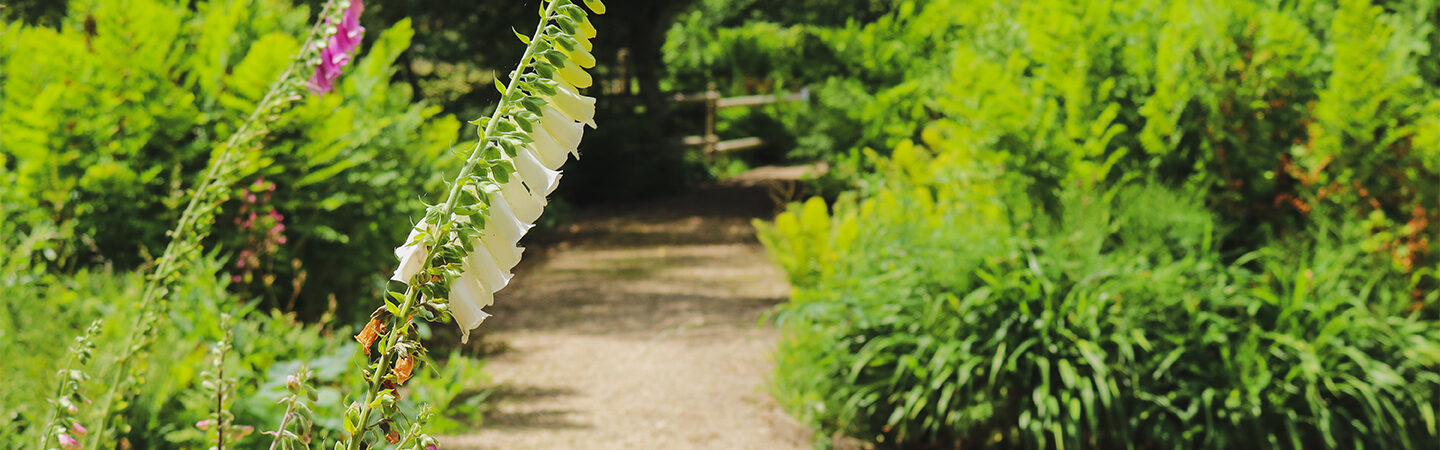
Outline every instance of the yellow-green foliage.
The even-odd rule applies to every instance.
[[[1386,246],[1401,267],[1434,260],[1434,243],[1422,239],[1440,220],[1440,186],[1436,186],[1435,102],[1440,101],[1440,69],[1431,46],[1440,41],[1436,1],[1367,2],[1216,0],[1197,2],[1085,0],[1079,1],[950,0],[850,2],[859,19],[829,23],[794,22],[789,14],[755,15],[757,7],[744,0],[708,0],[670,32],[666,51],[678,85],[703,76],[718,77],[722,86],[813,88],[817,98],[809,107],[780,113],[798,143],[791,156],[831,158],[842,168],[870,166],[858,149],[885,151],[930,129],[990,160],[1003,159],[1005,170],[1022,173],[1032,197],[1053,209],[1056,188],[1116,181],[1139,174],[1206,192],[1206,203],[1226,221],[1261,233],[1231,237],[1232,245],[1256,246],[1265,234],[1282,234],[1302,228],[1316,213],[1355,222],[1380,209],[1387,219],[1376,229],[1396,237]],[[866,185],[853,169],[834,175],[853,187]],[[758,37],[767,34],[784,37],[770,42]],[[1429,228],[1406,225],[1425,221]]]
[[[53,222],[75,234],[48,264],[67,269],[99,260],[131,268],[159,251],[189,186],[215,150],[251,111],[298,50],[298,38],[310,23],[309,9],[281,0],[220,0],[196,3],[161,0],[76,0],[59,28],[5,24],[0,102],[0,180],[8,186],[3,199],[24,214],[23,223]],[[460,124],[433,107],[415,103],[407,85],[391,83],[395,61],[415,34],[406,20],[387,30],[370,26],[370,45],[346,71],[335,91],[272,118],[271,134],[243,154],[240,170],[244,185],[261,178],[277,187],[266,205],[284,217],[286,243],[268,252],[255,247],[254,232],[236,226],[246,213],[233,204],[225,205],[212,239],[230,251],[261,251],[270,277],[246,281],[247,289],[277,300],[299,295],[316,303],[300,305],[316,312],[330,293],[346,297],[373,290],[365,280],[390,263],[389,250],[417,208],[407,192],[421,192],[439,182],[432,163],[445,160]]]

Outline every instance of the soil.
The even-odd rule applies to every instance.
[[[540,255],[528,254],[508,288],[496,294],[496,303],[482,328],[485,345],[504,350],[489,358],[486,369],[495,383],[483,423],[474,433],[443,438],[444,448],[546,449],[563,448],[668,448],[781,449],[810,447],[810,432],[781,411],[769,394],[767,382],[778,334],[762,317],[788,295],[788,285],[756,239],[751,219],[772,219],[777,203],[795,195],[795,179],[814,168],[761,168],[735,178],[655,200],[578,211],[572,223],[545,236]]]

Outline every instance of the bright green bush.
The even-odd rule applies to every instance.
[[[887,179],[898,180],[867,198],[843,197],[828,214],[824,203],[814,199],[783,214],[760,234],[790,276],[796,291],[777,317],[784,334],[776,359],[775,395],[815,430],[819,440],[838,432],[890,446],[917,445],[1040,448],[1137,448],[1334,447],[1411,448],[1440,437],[1435,419],[1440,385],[1440,322],[1410,310],[1409,279],[1384,269],[1390,261],[1353,245],[1353,231],[1318,230],[1314,238],[1284,241],[1228,263],[1219,255],[1213,218],[1195,198],[1155,187],[1125,188],[1112,194],[1082,190],[1065,194],[1057,219],[1012,200],[1009,207],[982,193],[992,183],[956,181],[920,186],[904,181],[933,168],[936,161],[903,145]]]
[[[7,24],[0,52],[4,76],[0,105],[0,175],[16,208],[26,210],[25,223],[52,222],[75,234],[58,249],[54,266],[66,271],[103,261],[121,269],[137,267],[164,246],[166,229],[174,222],[187,185],[207,163],[212,151],[248,114],[298,48],[295,38],[309,21],[308,9],[277,0],[220,0],[199,3],[152,0],[76,0],[59,28]],[[329,294],[345,299],[377,291],[373,276],[392,265],[389,251],[418,209],[408,193],[429,191],[439,183],[433,163],[449,157],[446,150],[457,135],[459,123],[434,107],[414,104],[408,86],[391,84],[395,60],[414,34],[406,20],[385,31],[371,27],[372,42],[334,92],[279,115],[265,144],[248,152],[242,167],[246,186],[254,182],[276,186],[268,201],[247,210],[243,193],[224,207],[213,241],[230,254],[251,253],[266,269],[252,274],[249,267],[230,266],[237,289],[269,298],[271,306],[293,304],[314,316],[324,309]],[[261,237],[274,225],[240,227],[256,209],[273,210],[283,228],[267,245]]]

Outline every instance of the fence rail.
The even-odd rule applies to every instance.
[[[681,141],[687,146],[701,146],[708,159],[713,159],[716,153],[727,152],[755,148],[766,145],[765,141],[758,137],[747,137],[720,141],[714,130],[717,111],[721,109],[740,107],[753,107],[782,102],[805,101],[809,99],[809,88],[803,89],[799,92],[769,95],[756,95],[721,98],[714,84],[707,86],[707,92],[691,94],[674,94],[670,100],[674,103],[705,103],[706,109],[705,134],[686,136]]]

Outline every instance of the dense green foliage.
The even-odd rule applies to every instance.
[[[310,19],[306,9],[270,0],[219,1],[200,4],[135,0],[114,8],[101,1],[72,2],[62,28],[6,25],[5,57],[0,157],[6,162],[0,177],[9,188],[4,196],[23,223],[57,223],[75,239],[65,239],[48,265],[64,270],[108,262],[119,268],[137,267],[162,247],[184,197],[182,189],[207,163],[213,148],[243,120],[299,47],[294,38]],[[431,164],[449,157],[446,150],[458,132],[458,122],[432,107],[413,104],[407,87],[390,83],[394,62],[414,33],[404,21],[380,35],[332,95],[318,97],[274,119],[271,138],[247,153],[242,167],[247,179],[267,188],[253,200],[243,192],[223,211],[213,241],[238,258],[230,271],[247,290],[272,300],[271,305],[295,305],[317,315],[330,295],[345,299],[377,291],[373,277],[391,265],[389,251],[417,209],[413,195],[439,182]],[[265,265],[264,276],[250,276],[255,264]]]
[[[791,275],[797,291],[778,317],[785,336],[778,353],[775,386],[779,400],[825,436],[832,430],[886,444],[956,443],[960,445],[1041,448],[1235,448],[1264,442],[1266,447],[1349,447],[1414,448],[1436,439],[1440,323],[1409,313],[1408,279],[1387,270],[1388,259],[1341,243],[1355,237],[1352,230],[1317,230],[1316,238],[1279,243],[1227,264],[1212,247],[1217,238],[1211,218],[1195,201],[1156,187],[1124,189],[1111,200],[1099,195],[1068,194],[1057,220],[971,192],[976,186],[962,182],[931,190],[896,188],[859,201],[847,195],[830,214],[817,198],[781,216],[762,236]]]
[[[778,317],[784,332],[775,382],[777,397],[823,436],[838,432],[889,445],[924,444],[1042,448],[1416,447],[1438,439],[1440,302],[1437,298],[1435,225],[1440,207],[1440,80],[1433,52],[1440,10],[1434,2],[1157,2],[970,2],[934,0],[889,2],[879,16],[834,24],[755,19],[726,24],[691,15],[673,61],[698,73],[715,70],[723,83],[815,87],[818,100],[785,121],[799,141],[798,154],[826,156],[837,164],[825,192],[835,205],[812,199],[762,227],[762,237],[796,289]],[[714,11],[748,2],[706,2]]]
[[[235,348],[225,367],[226,378],[237,381],[237,390],[245,394],[231,407],[236,424],[273,429],[284,408],[274,402],[284,395],[284,379],[303,363],[315,370],[320,397],[314,406],[317,416],[332,418],[318,422],[317,437],[337,438],[342,430],[338,419],[345,406],[343,393],[354,391],[359,381],[348,375],[358,348],[349,338],[353,327],[331,323],[332,314],[312,325],[297,321],[293,315],[260,312],[256,303],[241,304],[235,295],[228,293],[223,264],[209,258],[184,275],[172,303],[185,306],[168,312],[157,338],[161,342],[148,357],[149,379],[164,381],[141,383],[135,402],[127,411],[127,440],[138,448],[201,446],[206,441],[193,424],[210,416],[214,400],[199,388],[200,372],[208,366],[208,347],[222,336],[220,314],[239,315],[235,327]],[[105,318],[95,362],[84,369],[93,376],[108,373],[129,325],[133,323],[142,277],[136,273],[117,273],[104,269],[82,269],[73,274],[60,276],[25,268],[25,258],[0,257],[0,267],[6,275],[0,282],[0,298],[6,299],[0,319],[0,369],[10,377],[0,390],[1,419],[0,448],[30,448],[37,440],[57,370],[65,360],[61,337],[78,335],[92,318]],[[478,415],[477,397],[464,397],[485,383],[477,362],[453,354],[438,374],[424,373],[411,383],[415,394],[407,400],[449,408],[433,425],[436,432],[463,428]],[[26,250],[44,246],[43,234],[20,242],[6,242],[7,248]],[[253,434],[239,448],[264,448],[269,439]],[[93,408],[81,406],[82,423],[95,424]],[[103,377],[87,387],[92,394],[103,391]]]
[[[292,59],[312,18],[308,9],[273,0],[186,2],[149,0],[93,0],[62,4],[63,17],[41,12],[37,24],[0,23],[0,184],[0,288],[0,369],[10,377],[0,390],[0,447],[29,447],[38,441],[57,372],[65,363],[65,343],[95,317],[106,319],[86,388],[92,395],[106,392],[137,315],[143,277],[164,245],[196,178]],[[380,275],[394,265],[391,251],[422,207],[414,196],[439,184],[439,168],[453,163],[447,150],[460,124],[434,107],[415,103],[407,86],[391,83],[395,61],[414,35],[407,20],[389,27],[371,26],[371,41],[330,94],[305,98],[298,107],[267,117],[270,132],[256,147],[245,149],[237,168],[243,181],[223,208],[205,255],[179,274],[148,356],[130,361],[146,373],[123,408],[122,438],[137,448],[205,445],[195,422],[210,416],[214,402],[200,386],[209,346],[222,336],[220,315],[235,315],[235,343],[224,372],[245,395],[231,406],[237,424],[272,429],[281,416],[285,377],[304,363],[314,369],[319,395],[317,437],[338,437],[345,393],[357,390],[350,373],[358,352],[347,332],[350,314],[366,314],[352,299],[378,295]],[[456,353],[435,377],[419,374],[404,402],[450,406],[443,414],[468,420],[478,409],[459,395],[482,383],[477,364]],[[82,404],[78,417],[94,431],[99,408]],[[454,430],[460,424],[448,417],[436,417],[434,431]],[[257,433],[241,443],[241,448],[262,447],[269,441]],[[270,310],[276,306],[301,312],[308,320]]]
[[[798,143],[794,156],[822,156],[845,163],[836,175],[843,186],[854,184],[867,166],[857,150],[872,147],[883,154],[902,140],[918,140],[929,123],[943,117],[955,119],[932,128],[959,146],[986,150],[987,157],[1027,176],[1037,196],[1065,184],[1116,180],[1137,172],[1154,173],[1163,181],[1207,192],[1205,201],[1226,223],[1277,231],[1298,227],[1318,202],[1341,205],[1363,219],[1376,209],[1385,217],[1373,225],[1391,234],[1386,246],[1403,266],[1419,267],[1427,247],[1421,221],[1436,223],[1440,189],[1433,181],[1440,172],[1440,64],[1430,53],[1440,12],[1428,1],[1391,2],[1386,9],[1366,3],[1222,1],[1207,5],[1162,2],[852,1],[833,6],[853,12],[853,19],[836,23],[778,14],[751,17],[765,7],[746,1],[711,0],[680,18],[667,39],[667,61],[679,86],[693,89],[711,74],[732,92],[811,86],[817,98],[810,107],[782,116]],[[1254,244],[1261,236],[1230,236]]]

